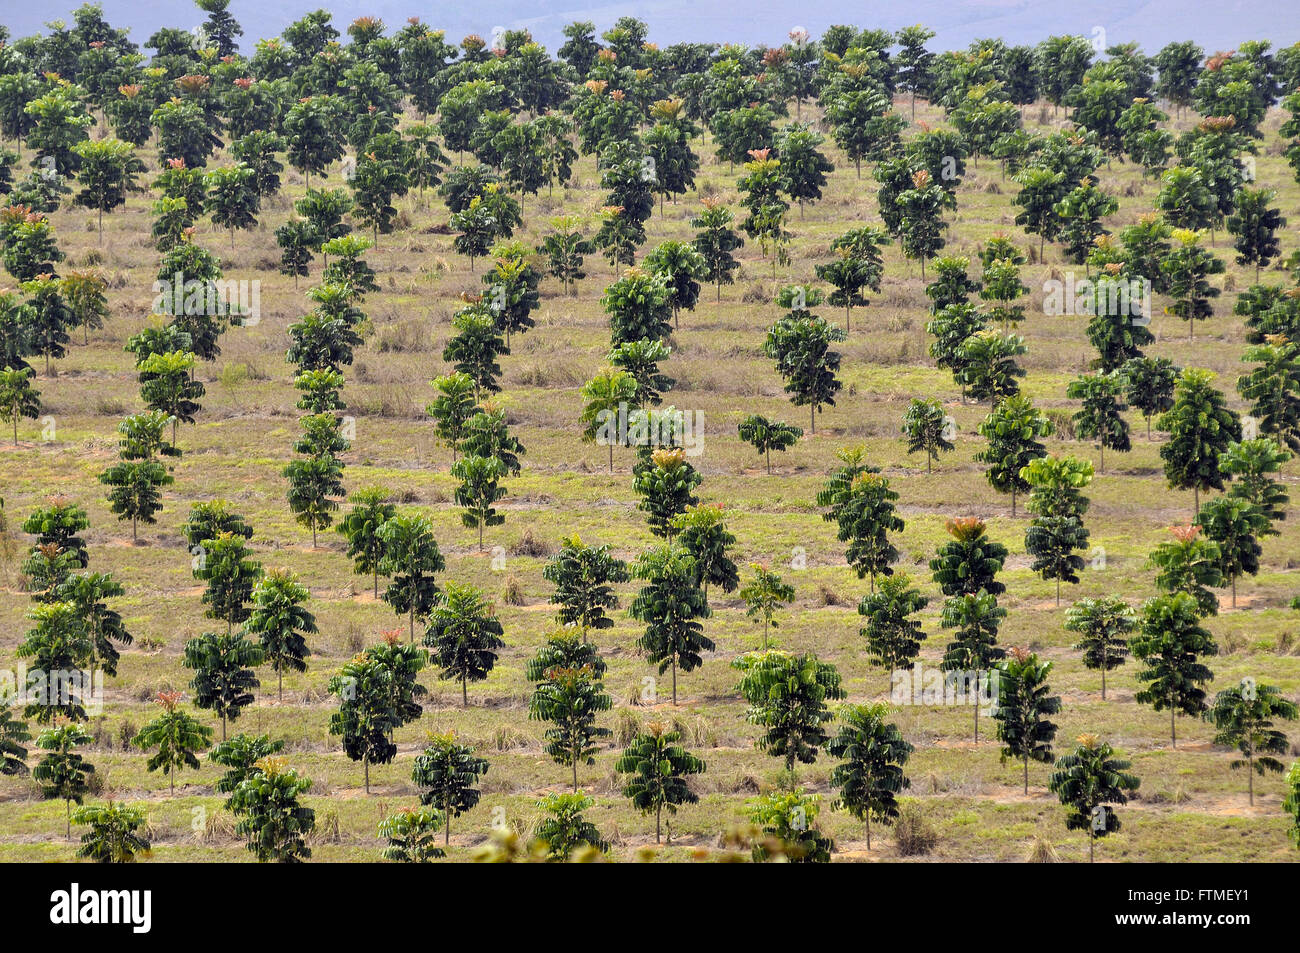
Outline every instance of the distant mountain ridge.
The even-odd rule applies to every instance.
[[[843,0],[763,0],[745,5],[732,0],[632,0],[584,5],[576,0],[480,0],[439,4],[410,0],[232,0],[231,11],[245,29],[245,53],[256,39],[278,35],[287,24],[318,7],[330,10],[341,33],[359,15],[379,16],[393,31],[415,14],[456,40],[472,32],[489,39],[496,30],[525,27],[552,52],[562,43],[562,27],[576,20],[591,20],[602,32],[621,16],[632,15],[648,22],[651,40],[663,45],[684,41],[705,41],[780,44],[792,27],[802,26],[817,37],[829,25],[840,23],[893,30],[920,22],[938,33],[931,45],[934,50],[962,48],[978,37],[999,37],[1009,43],[1031,44],[1053,34],[1080,34],[1109,44],[1136,41],[1150,54],[1172,40],[1193,40],[1208,51],[1233,48],[1245,39],[1270,39],[1276,48],[1300,41],[1300,4],[1254,0],[1093,0],[910,0],[906,3],[850,2]],[[131,28],[131,39],[140,44],[159,26],[196,27],[205,16],[188,0],[100,0],[107,18],[115,25]],[[78,3],[67,0],[53,5],[21,5],[9,0],[0,11],[0,20],[16,37],[43,30],[44,23],[57,18],[68,20]]]

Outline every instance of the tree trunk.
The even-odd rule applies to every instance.
[[[657,844],[661,842],[661,827],[662,805],[658,805],[656,811],[656,842]]]
[[[462,676],[461,683],[462,681],[462,689],[463,707],[467,707],[468,703],[467,692],[467,680],[465,676]]]
[[[677,685],[677,673],[675,657],[672,660],[672,702],[675,708],[677,704],[677,697],[676,693]]]

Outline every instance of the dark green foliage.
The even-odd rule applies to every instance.
[[[743,674],[737,689],[750,705],[745,718],[765,731],[756,744],[761,751],[784,759],[787,771],[793,771],[796,761],[807,764],[814,762],[819,750],[830,739],[825,726],[834,718],[825,701],[845,697],[839,674],[833,665],[821,662],[811,653],[797,654],[776,650],[739,656],[731,665]]]
[[[1067,808],[1066,829],[1087,831],[1089,839],[1089,858],[1091,863],[1096,839],[1119,831],[1121,826],[1113,805],[1127,803],[1129,793],[1137,789],[1140,782],[1136,777],[1126,773],[1131,763],[1116,757],[1111,746],[1092,735],[1083,735],[1072,752],[1058,759],[1049,781],[1049,788]]]
[[[642,732],[636,735],[615,764],[615,770],[628,776],[622,794],[643,814],[654,813],[656,818],[656,843],[660,841],[662,834],[662,815],[665,807],[672,816],[680,805],[696,803],[700,798],[687,786],[688,775],[705,773],[705,762],[686,751],[680,744],[681,734],[657,722],[651,724]]]
[[[78,534],[91,526],[84,508],[61,497],[52,497],[46,506],[37,507],[21,526],[22,531],[35,536],[35,546],[52,544],[67,553],[75,568],[85,568],[89,563],[89,558],[84,540]]]
[[[1125,386],[1126,403],[1143,414],[1147,424],[1147,435],[1150,440],[1152,416],[1167,412],[1174,404],[1175,385],[1179,371],[1168,358],[1137,357],[1126,361],[1120,370]]]
[[[832,771],[829,784],[840,792],[833,807],[845,810],[866,825],[867,849],[870,850],[871,821],[889,825],[899,816],[897,796],[911,785],[902,771],[914,749],[904,738],[896,725],[887,721],[888,707],[883,704],[846,705],[840,712],[841,726],[839,732],[826,743],[827,754],[842,760]]]
[[[286,768],[283,759],[269,756],[258,762],[258,767],[236,787],[230,798],[231,810],[240,819],[235,828],[235,833],[247,839],[247,848],[261,862],[298,863],[310,858],[311,850],[306,841],[316,827],[315,810],[301,805],[299,798],[311,788],[311,781]]]
[[[543,578],[556,587],[549,601],[557,606],[556,619],[563,625],[578,625],[585,631],[611,628],[615,622],[606,615],[606,610],[617,608],[619,599],[610,584],[627,582],[630,577],[626,563],[610,554],[608,546],[588,546],[576,535],[561,538],[561,549],[543,568]]]
[[[982,591],[995,596],[1005,591],[1005,585],[994,578],[1001,570],[1008,555],[1007,547],[988,538],[984,521],[974,517],[949,520],[945,527],[954,539],[940,547],[929,565],[935,581],[945,596],[973,595]]]
[[[1159,449],[1166,477],[1171,487],[1194,490],[1194,511],[1199,511],[1201,491],[1224,488],[1218,459],[1229,443],[1241,440],[1241,427],[1237,414],[1227,407],[1223,394],[1213,387],[1214,374],[1206,370],[1187,368],[1179,375],[1173,406],[1156,422],[1159,429],[1170,432],[1170,440]]]
[[[769,330],[764,345],[764,353],[775,362],[779,374],[785,381],[785,389],[796,406],[810,406],[810,431],[815,433],[816,414],[826,406],[834,406],[834,396],[843,386],[836,376],[840,366],[841,355],[830,346],[844,339],[844,331],[830,326],[816,315],[795,313],[777,321]]]
[[[156,514],[162,509],[160,487],[172,483],[174,478],[156,461],[122,461],[99,475],[99,480],[110,487],[108,498],[110,510],[122,520],[128,519],[132,520],[132,540],[137,540],[138,523],[142,521],[148,524],[156,523]]]
[[[1286,227],[1286,221],[1276,209],[1269,206],[1269,202],[1274,198],[1274,193],[1264,189],[1243,188],[1235,192],[1234,201],[1235,212],[1226,219],[1226,229],[1233,235],[1237,263],[1245,265],[1254,264],[1257,282],[1261,267],[1267,267],[1280,253],[1277,231]]]
[[[1242,356],[1243,361],[1258,362],[1251,372],[1238,378],[1237,389],[1243,398],[1253,402],[1249,412],[1256,420],[1259,433],[1273,437],[1280,443],[1293,450],[1300,450],[1300,346],[1283,339],[1269,337],[1265,343],[1248,348]]]
[[[306,658],[311,654],[304,636],[317,633],[316,616],[303,606],[309,597],[308,589],[300,583],[296,575],[284,569],[272,569],[262,576],[252,594],[253,607],[244,630],[260,639],[259,649],[262,659],[271,664],[277,675],[278,698],[282,700],[283,675],[285,671],[303,672],[307,670]]]
[[[1013,650],[1012,655],[996,665],[997,708],[993,716],[997,722],[997,739],[1003,743],[1002,758],[1014,758],[1023,761],[1024,792],[1028,794],[1028,770],[1030,760],[1048,763],[1052,761],[1052,744],[1058,727],[1047,718],[1061,711],[1061,697],[1051,695],[1047,680],[1052,667],[1052,662],[1042,661],[1035,655],[1022,650]]]
[[[449,843],[451,819],[459,816],[478,804],[482,793],[475,786],[489,768],[488,760],[475,756],[474,747],[456,742],[454,731],[443,734],[431,734],[423,753],[416,757],[411,779],[421,790],[421,803],[438,808],[444,815],[444,843]]]
[[[595,805],[593,800],[575,790],[572,794],[549,794],[538,804],[548,813],[537,826],[535,832],[536,839],[546,845],[548,861],[561,862],[569,860],[575,853],[586,849],[601,853],[608,851],[609,843],[602,838],[597,828],[583,817],[583,812]]]
[[[682,449],[654,450],[646,464],[634,476],[634,489],[641,498],[638,508],[647,514],[647,521],[653,534],[672,540],[677,533],[673,519],[698,503],[695,491],[703,479],[687,460]]]
[[[42,798],[64,800],[68,837],[71,838],[71,804],[81,805],[89,791],[90,777],[96,770],[75,748],[88,744],[92,739],[85,729],[75,724],[66,724],[44,732],[37,738],[37,747],[47,752],[32,770],[32,778],[39,785]]]
[[[1220,457],[1220,471],[1231,479],[1228,489],[1229,496],[1243,500],[1257,508],[1268,520],[1269,526],[1260,528],[1259,535],[1276,535],[1280,531],[1272,525],[1286,518],[1286,507],[1290,499],[1282,484],[1269,474],[1279,473],[1283,464],[1291,458],[1291,454],[1279,448],[1276,442],[1268,438],[1257,438],[1229,444]]]
[[[398,615],[409,615],[410,638],[413,642],[415,619],[426,619],[440,593],[433,576],[445,569],[445,562],[435,539],[431,522],[423,515],[398,515],[386,519],[377,532],[384,548],[378,569],[379,573],[392,579],[382,596]]]
[[[250,558],[252,554],[243,536],[234,532],[221,532],[216,537],[201,544],[203,548],[193,568],[194,577],[208,584],[201,601],[207,606],[204,614],[209,618],[227,622],[228,631],[232,630],[234,624],[244,622],[249,616],[248,603],[261,572],[260,564]]]
[[[1215,744],[1236,748],[1245,758],[1232,761],[1232,769],[1247,768],[1250,802],[1253,806],[1255,773],[1264,778],[1267,772],[1281,773],[1285,765],[1271,755],[1289,753],[1290,747],[1286,734],[1274,727],[1274,719],[1293,720],[1300,716],[1300,708],[1280,694],[1275,686],[1257,684],[1253,678],[1244,678],[1239,686],[1218,693],[1211,708],[1205,715],[1216,727]]]
[[[884,578],[876,591],[863,597],[858,606],[858,611],[867,621],[859,633],[865,638],[870,658],[888,673],[908,667],[916,658],[925,637],[920,619],[911,618],[928,604],[928,599],[917,589],[911,587],[911,579],[905,574],[901,573]]]
[[[226,726],[228,721],[237,719],[244,708],[254,702],[253,690],[261,685],[252,669],[264,661],[263,652],[240,633],[214,633],[208,632],[188,641],[185,646],[183,664],[195,672],[191,685],[194,693],[194,703],[198,708],[211,709],[222,720],[222,741],[226,739]]]
[[[138,854],[148,856],[151,843],[144,834],[138,832],[147,823],[144,810],[110,802],[106,804],[81,807],[71,815],[73,823],[91,828],[82,836],[77,852],[78,857],[102,863],[132,863]]]
[[[468,704],[467,683],[486,680],[495,665],[499,650],[505,646],[502,625],[495,615],[495,607],[485,600],[481,591],[475,587],[448,582],[440,602],[429,612],[429,626],[423,642],[430,650],[430,662],[441,667],[440,678],[460,681],[464,705]]]
[[[1102,597],[1094,599],[1083,599],[1076,602],[1067,610],[1065,628],[1080,635],[1079,641],[1072,647],[1083,652],[1083,663],[1087,668],[1100,671],[1102,678],[1102,699],[1106,697],[1106,673],[1124,664],[1128,651],[1128,636],[1136,625],[1135,614],[1129,605],[1117,597]]]
[[[1138,703],[1149,704],[1157,711],[1170,710],[1171,741],[1176,748],[1176,715],[1180,712],[1194,716],[1201,716],[1206,709],[1204,685],[1213,679],[1213,672],[1200,660],[1204,656],[1214,656],[1219,651],[1210,633],[1200,625],[1200,611],[1194,599],[1184,592],[1149,599],[1143,606],[1139,630],[1130,643],[1133,657],[1145,665],[1135,678],[1146,686],[1134,695]]]
[[[1082,408],[1074,416],[1076,434],[1083,439],[1096,439],[1101,451],[1099,471],[1104,473],[1104,453],[1107,448],[1119,452],[1128,452],[1131,448],[1128,426],[1121,413],[1127,408],[1123,401],[1123,381],[1119,376],[1110,374],[1081,375],[1067,386],[1067,397],[1082,400]]]
[[[12,716],[7,705],[2,705],[0,709],[0,775],[9,776],[21,776],[28,772],[26,761],[28,750],[23,744],[31,739],[26,723]]]
[[[180,692],[158,692],[156,700],[162,709],[161,714],[143,726],[132,740],[132,745],[152,753],[145,764],[149,773],[160,769],[168,776],[171,792],[174,797],[176,776],[183,767],[197,770],[201,767],[196,755],[210,745],[213,730],[179,708]]]
[[[985,688],[989,681],[989,669],[1007,653],[997,644],[998,631],[1008,611],[999,606],[995,597],[984,589],[976,593],[951,596],[944,604],[941,615],[941,627],[955,630],[953,638],[946,646],[940,668],[958,683],[960,693],[970,697],[974,714],[974,741],[978,743],[979,714]]]
[[[612,709],[612,702],[600,679],[603,663],[598,668],[585,661],[577,665],[578,657],[549,664],[541,672],[529,704],[529,718],[550,723],[544,734],[547,743],[543,749],[558,764],[571,768],[574,793],[578,790],[578,764],[593,764],[598,739],[611,735],[610,730],[597,724],[598,713]],[[535,660],[534,669],[557,654],[544,648],[542,654]],[[578,656],[576,646],[564,654]]]
[[[1198,513],[1195,523],[1218,548],[1220,572],[1232,589],[1232,607],[1236,608],[1236,582],[1241,575],[1256,575],[1260,567],[1259,560],[1262,550],[1258,540],[1269,528],[1268,516],[1248,500],[1233,496],[1221,496],[1205,502]]]
[[[1093,470],[1091,463],[1074,458],[1053,456],[1034,459],[1023,469],[1022,475],[1032,488],[1028,508],[1033,515],[1025,537],[1026,550],[1033,558],[1031,569],[1046,579],[1055,579],[1057,583],[1057,601],[1059,606],[1061,581],[1076,583],[1085,561],[1075,552],[1086,548],[1089,535],[1081,520],[1090,502],[1081,492],[1092,480]]]
[[[255,736],[239,734],[215,746],[209,753],[209,760],[227,769],[216,784],[216,791],[228,795],[226,807],[230,808],[230,797],[241,783],[254,772],[257,762],[281,752],[286,744],[283,739],[272,740],[267,734]]]
[[[672,669],[672,702],[676,705],[677,668],[689,673],[703,663],[702,653],[714,650],[714,642],[704,635],[701,620],[711,615],[706,599],[698,584],[699,575],[693,558],[681,549],[661,547],[643,553],[633,566],[632,575],[646,582],[629,607],[630,615],[646,624],[646,631],[638,641],[638,646],[652,664],[657,664],[659,674]]]
[[[484,550],[484,529],[489,526],[501,525],[506,518],[493,506],[506,495],[506,489],[499,484],[499,480],[506,474],[506,464],[496,457],[466,456],[457,461],[451,469],[451,475],[461,481],[454,491],[455,502],[462,508],[461,518],[464,526],[478,529],[479,552]]]
[[[386,546],[380,534],[385,523],[396,515],[396,505],[386,502],[387,492],[378,486],[357,490],[349,499],[353,506],[348,513],[339,523],[336,529],[347,541],[347,556],[353,560],[354,571],[359,574],[372,574],[374,595],[378,597],[378,580]]]
[[[751,415],[738,425],[738,434],[741,439],[750,444],[760,453],[764,455],[767,471],[771,474],[771,463],[770,454],[772,450],[783,451],[794,445],[803,435],[803,429],[778,421],[771,421],[760,415]]]

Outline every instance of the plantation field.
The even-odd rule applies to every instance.
[[[108,685],[105,712],[90,721],[99,798],[145,806],[156,861],[248,861],[214,785],[222,770],[209,762],[178,775],[176,792],[123,742],[152,717],[158,690],[189,691],[183,644],[208,629],[181,526],[193,502],[223,497],[253,525],[256,559],[300,574],[319,624],[306,674],[287,674],[279,703],[271,670],[233,731],[285,738],[288,763],[314,783],[304,802],[317,811],[313,861],[379,860],[378,821],[419,799],[410,771],[427,732],[453,729],[491,762],[478,806],[452,823],[450,859],[465,859],[502,819],[525,834],[537,823],[539,797],[568,789],[568,771],[542,752],[542,725],[529,719],[525,664],[556,627],[542,566],[570,532],[630,560],[654,542],[631,486],[632,452],[616,450],[614,473],[606,473],[606,448],[581,441],[579,387],[605,365],[610,333],[599,298],[615,273],[597,253],[572,297],[546,278],[534,330],[512,338],[499,399],[527,453],[481,551],[452,499],[451,457],[425,411],[461,293],[479,293],[483,268],[453,251],[446,207],[433,190],[399,198],[400,226],[366,254],[381,287],[365,298],[366,330],[343,394],[356,427],[343,478],[349,491],[375,484],[434,521],[447,568],[438,579],[478,585],[494,599],[507,646],[487,681],[470,687],[466,708],[459,687],[425,668],[424,715],[398,732],[396,761],[371,767],[371,792],[326,726],[338,704],[325,687],[346,660],[405,623],[353,571],[340,535],[323,531],[317,547],[286,506],[284,470],[299,430],[286,328],[307,310],[305,291],[319,280],[320,260],[299,283],[280,274],[274,233],[306,186],[290,169],[282,193],[264,201],[258,227],[235,238],[202,219],[194,239],[220,258],[227,279],[261,281],[261,322],[223,334],[219,359],[198,369],[206,390],[197,424],[180,428],[180,458],[157,525],[141,525],[138,543],[109,510],[96,476],[116,459],[120,418],[143,409],[127,339],[149,321],[158,256],[149,237],[151,196],[131,195],[125,209],[105,217],[101,244],[92,213],[65,205],[50,217],[70,267],[98,266],[109,279],[110,320],[55,363],[52,377],[33,359],[46,421],[19,425],[19,447],[0,446],[0,485],[9,526],[0,572],[0,666],[15,667],[31,604],[19,570],[29,542],[16,527],[53,493],[86,507],[91,569],[115,574],[128,591],[116,604],[135,639]],[[1168,489],[1155,437],[1132,411],[1133,452],[1111,454],[1090,488],[1086,525],[1105,556],[1062,592],[1030,571],[1023,538],[1029,516],[991,488],[974,456],[987,406],[962,401],[958,385],[927,355],[929,307],[918,265],[887,246],[883,284],[841,345],[843,391],[793,449],[773,456],[773,473],[737,435],[737,423],[755,413],[808,428],[808,409],[791,406],[762,344],[780,285],[817,282],[813,267],[831,260],[830,242],[856,223],[878,223],[876,182],[828,142],[823,147],[836,166],[823,200],[790,212],[790,265],[773,270],[753,241],[744,246],[739,279],[682,316],[663,370],[678,382],[666,401],[704,416],[700,500],[724,504],[742,579],[761,561],[798,589],[772,637],[778,647],[814,652],[839,670],[851,703],[888,699],[889,675],[867,662],[856,604],[867,591],[813,500],[845,446],[862,445],[899,495],[901,565],[927,595],[922,664],[936,665],[947,641],[928,564],[952,517],[980,516],[1009,551],[1000,645],[1026,647],[1053,663],[1051,688],[1063,698],[1056,749],[1066,751],[1087,731],[1129,756],[1142,786],[1120,813],[1124,829],[1098,843],[1099,861],[1295,861],[1278,774],[1257,779],[1253,808],[1232,751],[1212,745],[1213,726],[1179,717],[1177,750],[1170,745],[1168,715],[1135,702],[1134,661],[1109,674],[1107,700],[1062,623],[1074,599],[1117,594],[1135,604],[1156,594],[1147,554],[1194,514],[1191,493]],[[612,843],[613,859],[633,859],[654,846],[654,821],[630,807],[613,764],[639,725],[673,723],[708,770],[690,781],[701,800],[670,819],[672,839],[652,856],[670,862],[722,849],[725,832],[745,820],[745,801],[779,783],[782,762],[756,750],[731,659],[759,647],[762,633],[737,595],[711,591],[706,633],[717,645],[699,670],[679,674],[677,706],[660,678],[656,704],[643,701],[644,680],[656,673],[634,645],[644,628],[625,611],[638,584],[625,584],[614,628],[596,634],[615,707],[600,719],[613,733],[578,779],[595,804],[586,815]],[[907,797],[937,832],[928,861],[1020,861],[1049,845],[1065,861],[1087,860],[1086,836],[1065,830],[1063,808],[1045,788],[1051,766],[1032,764],[1025,796],[1018,762],[1002,760],[988,719],[973,744],[970,707],[898,706],[890,713],[912,746]],[[1300,588],[1300,519],[1263,541],[1262,567],[1205,624],[1219,644],[1212,693],[1249,677],[1300,694],[1300,653],[1290,601]],[[1045,412],[1074,412],[1065,387],[1093,358],[1083,318],[1044,315],[1043,282],[1075,270],[1050,243],[1045,261],[1026,264],[1025,392]],[[1253,268],[1233,263],[1230,237],[1219,232],[1211,249],[1228,263],[1213,316],[1189,339],[1185,322],[1156,311],[1148,354],[1215,371],[1233,409],[1247,412],[1234,387],[1246,341],[1233,294],[1254,282]],[[999,230],[1036,253],[1037,241],[1014,226],[1014,185],[992,159],[969,163],[943,253],[971,256]],[[31,779],[0,778],[0,861],[69,860],[61,801],[42,801]],[[801,785],[824,798],[818,824],[836,841],[835,861],[901,860],[894,831],[875,828],[869,853],[861,823],[830,808],[833,759],[796,767]],[[690,239],[701,196],[738,207],[735,170],[697,138],[701,167],[695,190],[653,215],[640,256],[667,238]],[[522,241],[536,246],[559,213],[595,219],[605,199],[593,157],[580,159],[570,187],[523,199]],[[907,455],[898,430],[909,399],[937,396],[957,423],[956,447],[927,474],[923,455]],[[1158,185],[1118,160],[1096,173],[1120,209],[1104,221],[1113,232],[1151,210]],[[1300,224],[1300,190],[1282,153],[1273,109],[1256,171],[1285,217]],[[1026,129],[1046,132],[1065,120],[1047,105],[1023,108]],[[1097,447],[1056,436],[1047,450],[1097,460]],[[943,111],[920,102],[916,124],[942,125]],[[1282,472],[1293,496],[1300,491],[1294,459]],[[138,150],[153,181],[157,150]],[[818,313],[842,326],[844,313],[823,305]],[[1284,255],[1298,246],[1294,226],[1283,237]]]

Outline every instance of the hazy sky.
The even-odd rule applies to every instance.
[[[1290,0],[943,0],[905,0],[901,2],[849,2],[838,0],[637,0],[590,4],[577,0],[457,0],[450,2],[397,0],[232,0],[230,9],[244,27],[249,50],[254,39],[278,34],[284,26],[305,12],[323,7],[333,12],[339,31],[359,15],[379,15],[394,30],[412,15],[443,29],[455,40],[471,32],[489,39],[496,29],[528,27],[538,41],[554,51],[565,23],[591,19],[602,31],[623,15],[634,15],[649,23],[651,39],[663,45],[684,40],[778,44],[792,27],[802,26],[817,36],[829,24],[844,23],[894,30],[920,21],[936,31],[935,49],[963,47],[976,37],[998,36],[1012,43],[1032,43],[1048,35],[1070,33],[1099,38],[1107,45],[1136,39],[1150,53],[1174,39],[1193,39],[1208,51],[1232,48],[1244,39],[1269,38],[1277,48],[1300,41],[1300,4]],[[131,27],[131,38],[139,43],[161,24],[191,29],[204,19],[190,0],[101,0],[110,23]],[[49,19],[69,17],[77,2],[34,3],[0,0],[0,20],[19,36],[38,31]]]

